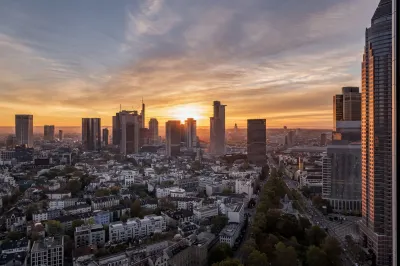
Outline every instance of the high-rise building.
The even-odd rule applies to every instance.
[[[63,134],[63,130],[59,130],[59,137],[58,137],[60,141],[63,140],[63,136],[64,138]]]
[[[166,122],[166,155],[169,156],[175,156],[179,155],[180,151],[180,138],[181,140],[180,133],[180,125],[181,125],[179,120],[171,120]]]
[[[140,115],[138,115],[137,111],[124,111],[126,110],[120,112],[116,115],[119,125],[117,125],[118,129],[115,132],[120,135],[118,136],[120,152],[122,154],[131,154],[139,152],[139,145],[141,122]]]
[[[82,143],[84,150],[91,151],[96,151],[100,150],[101,146],[101,119],[99,118],[82,118]]]
[[[54,125],[45,125],[44,128],[44,140],[53,141],[54,139],[55,133],[55,129]]]
[[[140,128],[139,133],[140,138],[139,141],[139,149],[145,145],[148,145],[150,141],[149,142],[150,138],[150,133],[148,128]]]
[[[362,66],[362,190],[362,219],[360,226],[364,247],[371,249],[375,255],[376,265],[392,265],[392,153],[392,38],[392,0],[381,0],[371,20],[371,26],[365,31],[365,47]]]
[[[146,123],[145,118],[145,105],[143,101],[143,98],[142,100],[142,107],[139,119],[141,124],[141,128],[146,128],[145,123]]]
[[[360,121],[361,119],[361,94],[359,91],[359,87],[343,87],[342,89],[343,101],[343,120],[346,121]]]
[[[350,142],[344,140],[340,141],[333,141],[332,145],[328,145],[327,149],[327,153],[323,158],[322,176],[323,182],[322,193],[322,197],[328,200],[334,211],[342,213],[348,213],[359,214],[361,210],[361,147],[360,142]]]
[[[186,143],[186,147],[190,149],[197,147],[197,139],[196,122],[197,121],[192,118],[188,118],[185,122],[185,127]]]
[[[325,146],[327,142],[327,137],[326,133],[322,133],[320,137],[320,146]]]
[[[64,266],[64,236],[56,236],[54,237],[50,237],[43,239],[37,240],[33,243],[32,248],[30,254],[31,266],[51,265],[52,266]]]
[[[102,137],[104,146],[108,146],[109,142],[109,132],[108,128],[104,128],[102,131]]]
[[[222,105],[220,101],[214,101],[213,106],[213,117],[210,118],[210,151],[212,154],[219,155],[224,155],[225,153],[225,109],[226,105]]]
[[[186,125],[184,124],[180,124],[180,142],[184,144],[186,144],[187,135],[186,134]]]
[[[258,165],[263,166],[266,162],[266,119],[247,119],[247,154],[249,162]]]
[[[399,235],[397,223],[398,219],[398,209],[399,195],[397,187],[398,183],[397,182],[397,167],[400,163],[399,157],[397,155],[397,141],[399,124],[397,120],[398,116],[397,114],[400,95],[397,90],[397,75],[395,74],[392,77],[392,99],[393,111],[392,115],[393,119],[392,132],[392,148],[393,146],[392,155],[393,160],[392,165],[392,189],[393,187],[392,196],[393,220],[392,222],[393,226],[392,230],[393,232],[393,265],[398,265],[398,243]],[[392,19],[393,17],[392,42],[393,51],[392,60],[392,69],[393,73],[398,73],[399,67],[399,62],[397,58],[399,45],[397,41],[399,36],[399,29],[398,25],[399,21],[398,5],[398,1],[393,1],[393,6]]]
[[[150,143],[154,145],[154,144],[158,144],[159,140],[158,125],[158,120],[155,118],[151,118],[149,122],[149,133]]]
[[[9,150],[14,149],[16,145],[18,145],[17,139],[15,135],[9,135],[6,140],[6,149]]]
[[[30,115],[23,114],[19,115],[15,115],[15,132],[17,140],[18,145],[25,145],[28,147],[33,147],[33,115]]]
[[[334,95],[333,98],[333,127],[335,131],[336,129],[336,122],[341,121],[343,121],[343,95]]]

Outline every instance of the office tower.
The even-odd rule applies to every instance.
[[[191,149],[197,147],[197,139],[196,122],[197,121],[192,118],[188,118],[185,122],[185,127],[186,143],[186,147]]]
[[[99,118],[82,118],[82,143],[84,150],[89,151],[99,151],[101,147],[101,119]]]
[[[116,113],[116,115],[112,117],[112,144],[115,145],[119,145],[120,143],[121,133],[121,129],[119,113]]]
[[[285,137],[285,145],[289,146],[287,147],[292,147],[294,145],[295,135],[296,132],[292,130],[288,131],[286,136]]]
[[[143,98],[142,101],[142,109],[140,114],[140,118],[141,128],[145,128],[145,105],[143,101]]]
[[[148,145],[150,141],[150,133],[148,128],[140,128],[139,133],[140,138],[139,141],[139,149],[145,145]]]
[[[109,132],[108,128],[104,128],[102,131],[102,138],[104,146],[108,146],[109,142]]]
[[[359,87],[343,87],[342,89],[343,101],[343,120],[346,121],[360,121],[361,119],[361,94],[359,91]]]
[[[300,156],[298,159],[298,166],[299,170],[303,171],[304,169],[304,162],[302,158]]]
[[[119,123],[115,132],[119,135],[117,138],[119,142],[118,143],[120,149],[120,153],[125,154],[131,154],[139,152],[139,144],[140,132],[141,124],[140,115],[138,115],[137,111],[128,111],[124,110],[116,114],[117,120]]]
[[[342,213],[346,213],[359,214],[361,211],[361,147],[360,142],[334,141],[334,145],[327,145],[327,153],[323,158],[322,176],[323,182],[322,193],[322,197],[328,200],[334,211]]]
[[[63,140],[63,130],[59,130],[59,139],[60,141]]]
[[[51,266],[64,266],[64,236],[56,236],[54,237],[50,237],[43,239],[37,240],[33,243],[32,248],[30,254],[31,262],[31,266],[40,266],[44,265]]]
[[[151,144],[158,144],[159,142],[158,124],[158,120],[155,118],[151,118],[149,122],[149,136]]]
[[[343,121],[343,95],[334,95],[333,98],[333,127],[335,131],[336,129],[336,122],[339,121]]]
[[[180,151],[180,125],[181,125],[179,120],[171,120],[166,122],[166,155],[170,157],[171,156],[175,156],[179,155]]]
[[[393,146],[392,155],[392,183],[393,181],[392,188],[393,188],[392,195],[393,221],[392,220],[393,230],[393,265],[398,265],[398,239],[399,239],[397,222],[398,220],[398,202],[397,177],[397,167],[400,163],[399,157],[397,155],[397,135],[399,124],[397,121],[398,115],[397,117],[399,97],[400,95],[397,91],[397,74],[392,74],[392,99],[393,111],[392,115],[393,119],[392,132],[392,148]],[[393,7],[392,18],[393,22],[392,39],[392,46],[393,50],[392,61],[392,73],[397,73],[399,69],[397,56],[399,47],[397,41],[398,36],[399,38],[399,29],[398,25],[399,21],[398,5],[398,1],[393,1]]]
[[[7,150],[14,149],[15,146],[19,144],[18,143],[17,139],[15,135],[9,135],[6,139],[6,148]]]
[[[186,133],[186,129],[185,124],[180,124],[180,142],[186,145],[186,140],[187,138]]]
[[[213,104],[213,117],[210,118],[210,151],[212,154],[219,155],[224,155],[225,153],[225,109],[226,105],[221,105],[220,101],[214,101]]]
[[[320,146],[325,146],[327,141],[327,137],[326,133],[322,133],[320,139]]]
[[[55,128],[54,125],[45,125],[44,128],[44,140],[53,141],[54,139],[55,132]]]
[[[265,165],[266,161],[266,119],[247,119],[247,154],[249,162],[261,166]]]
[[[27,145],[27,147],[33,147],[33,115],[28,115],[23,114],[19,115],[15,115],[15,132],[17,140],[18,145]]]
[[[364,247],[371,249],[376,257],[376,265],[392,265],[392,259],[392,105],[392,24],[392,0],[381,0],[371,20],[371,27],[367,28],[365,34],[365,47],[362,66],[362,219],[360,226]]]

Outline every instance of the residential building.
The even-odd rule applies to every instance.
[[[235,193],[238,194],[246,193],[249,199],[250,198],[251,198],[254,193],[254,180],[245,178],[235,179]]]
[[[186,222],[178,227],[178,231],[181,236],[186,237],[195,233],[196,233],[199,228],[199,226],[191,222]]]
[[[180,241],[176,243],[164,250],[164,260],[163,264],[158,264],[161,266],[173,265],[176,266],[203,266],[207,265],[208,252],[209,244],[209,239],[189,238],[185,238]]]
[[[158,198],[173,197],[179,197],[183,198],[186,197],[186,192],[184,189],[177,187],[167,187],[165,188],[156,188],[156,197]]]
[[[254,164],[263,166],[266,162],[266,119],[247,119],[247,154],[249,162]]]
[[[21,238],[23,239],[16,240],[12,240],[4,241],[1,245],[0,265],[27,265],[28,254],[30,250],[30,244],[31,244],[30,240],[26,238]]]
[[[120,222],[114,222],[109,225],[109,240],[117,242],[126,241],[129,239],[136,239],[141,238],[147,236],[156,232],[162,232],[166,230],[166,224],[165,219],[161,216],[149,215],[142,218],[144,219],[132,218],[128,219],[126,223]]]
[[[74,206],[78,200],[77,198],[63,198],[65,199],[57,200],[49,200],[48,202],[48,206],[49,210],[62,209],[66,208],[67,207]]]
[[[205,206],[194,208],[193,209],[193,213],[195,216],[195,220],[197,221],[201,221],[201,220],[216,216],[220,213],[219,212],[218,206],[208,205],[209,206]]]
[[[193,210],[194,208],[201,207],[203,199],[199,198],[178,197],[173,197],[175,198],[170,198],[170,201],[175,203],[178,210],[179,209]]]
[[[164,212],[161,212],[161,214],[164,218],[166,222],[167,225],[171,227],[176,227],[186,222],[191,222],[195,221],[195,217],[193,213],[193,211],[187,210],[181,209],[183,210],[175,210],[177,211],[168,210]]]
[[[376,265],[392,265],[392,259],[392,181],[392,86],[391,82],[392,78],[392,0],[381,0],[371,20],[371,26],[365,31],[365,47],[362,68],[362,145],[361,149],[362,157],[362,219],[360,226],[363,246],[372,250],[376,257]]]
[[[99,151],[101,147],[101,119],[99,118],[82,118],[82,143],[84,150],[89,151]]]
[[[230,223],[236,223],[243,224],[244,220],[244,204],[242,203],[236,203],[232,204],[229,204],[225,206],[227,210],[227,215],[229,224]]]
[[[61,216],[61,210],[59,209],[55,209],[57,210],[46,210],[41,212],[33,213],[32,216],[32,220],[36,223],[43,221],[52,220],[56,218]]]
[[[213,117],[210,118],[210,153],[217,155],[224,155],[225,153],[226,138],[225,137],[225,109],[226,105],[222,105],[220,101],[214,101],[213,106]]]
[[[55,140],[54,139],[55,133],[55,129],[54,125],[44,125],[44,140],[51,141]]]
[[[234,246],[235,242],[239,235],[240,234],[241,226],[239,223],[229,223],[228,225],[224,227],[219,236],[220,243],[225,243],[232,247]]]
[[[15,132],[18,146],[19,145],[26,145],[26,147],[31,148],[33,147],[33,115],[21,114],[19,115],[15,115]]]
[[[322,188],[322,197],[330,202],[330,204],[335,212],[346,213],[361,213],[361,147],[360,143],[347,143],[345,141],[341,141],[346,143],[341,144],[328,145],[327,153],[323,159],[322,176],[323,187]]]
[[[110,219],[110,213],[107,211],[100,210],[97,210],[93,211],[94,220],[96,224],[107,225],[111,222]]]
[[[84,213],[88,213],[92,211],[91,205],[87,204],[81,204],[79,205],[75,205],[64,208],[63,211],[64,211],[66,215],[74,215]]]
[[[155,118],[151,118],[149,122],[149,130],[150,140],[150,144],[154,145],[159,143],[159,139],[158,124],[158,120]]]
[[[44,239],[38,240],[34,242],[31,251],[31,266],[40,266],[44,265],[51,266],[64,266],[64,239],[63,235],[58,237],[49,237]]]
[[[166,156],[170,157],[173,156],[178,156],[180,153],[180,125],[180,121],[178,120],[171,120],[166,122]]]
[[[196,122],[197,121],[192,118],[188,118],[185,122],[186,138],[186,147],[190,149],[196,148],[197,146],[197,139]]]
[[[67,198],[71,198],[71,192],[46,192],[47,199],[52,200],[59,200]]]
[[[105,230],[102,225],[98,224],[93,224],[95,225],[83,225],[75,228],[74,238],[75,240],[75,248],[79,248],[96,245],[97,247],[105,245]]]
[[[91,206],[92,206],[92,210],[100,210],[106,208],[110,208],[114,206],[118,206],[120,203],[120,199],[116,196],[106,196],[102,197],[99,197],[92,199]]]
[[[13,228],[17,228],[26,225],[26,217],[25,213],[21,210],[15,207],[11,209],[5,214],[6,225],[5,223],[7,231],[8,230],[12,230]]]

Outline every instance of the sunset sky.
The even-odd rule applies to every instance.
[[[79,126],[83,117],[102,117],[102,125],[111,125],[111,116],[122,107],[139,109],[143,96],[147,109],[147,118],[156,117],[162,123],[169,119],[183,119],[187,116],[195,116],[200,126],[207,126],[212,112],[212,101],[219,100],[226,105],[227,127],[231,127],[235,122],[244,127],[248,118],[266,118],[268,127],[307,127],[330,128],[332,124],[332,95],[340,92],[342,86],[359,86],[365,29],[379,0],[146,0],[68,0],[64,1],[44,0],[0,0],[0,126],[13,126],[15,113],[34,114],[34,125]]]

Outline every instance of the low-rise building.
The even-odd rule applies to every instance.
[[[94,219],[96,224],[107,225],[110,223],[110,213],[107,211],[99,210],[97,210],[93,212]]]
[[[28,256],[26,255],[29,253],[30,249],[30,242],[31,241],[26,238],[22,238],[24,239],[16,240],[11,240],[3,242],[1,246],[0,265],[26,265]]]
[[[100,197],[92,199],[92,210],[100,210],[106,208],[110,208],[114,206],[116,206],[120,204],[120,199],[116,196],[107,196],[103,197]]]
[[[172,227],[176,227],[186,222],[193,222],[195,219],[195,215],[194,217],[193,211],[187,210],[182,210],[184,209],[175,211],[169,210],[161,213],[165,220],[167,225]]]
[[[229,245],[231,247],[233,247],[238,236],[239,236],[241,228],[240,224],[236,223],[229,223],[228,225],[224,227],[220,234],[220,243],[225,243]]]
[[[32,247],[31,252],[31,266],[40,266],[44,265],[53,266],[64,266],[64,239],[63,235],[58,237],[51,237],[35,241]]]
[[[210,218],[218,215],[219,213],[218,206],[209,205],[207,206],[200,207],[193,209],[193,214],[195,215],[196,221],[200,221],[204,219]]]
[[[96,224],[92,225],[86,225],[80,226],[75,228],[75,232],[74,236],[75,242],[75,247],[77,248],[95,245],[98,246],[103,246],[105,243],[105,231],[102,225]]]
[[[39,222],[48,220],[52,220],[56,218],[61,216],[61,210],[57,209],[53,210],[46,210],[32,214],[32,220],[35,222]]]
[[[46,195],[47,196],[49,200],[60,200],[66,198],[71,198],[71,192],[47,192]]]
[[[228,222],[231,223],[236,223],[243,224],[244,220],[244,204],[242,203],[237,203],[235,204],[230,204],[226,205],[227,211]]]
[[[77,205],[71,206],[64,208],[64,211],[66,215],[72,215],[84,213],[88,213],[91,212],[91,206],[88,204],[80,204],[82,205]]]

